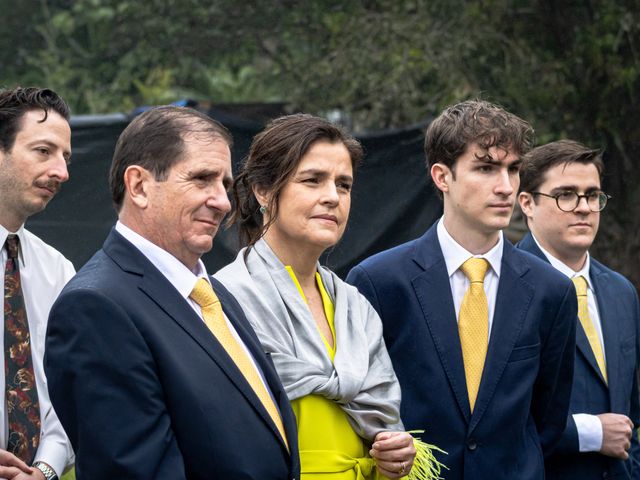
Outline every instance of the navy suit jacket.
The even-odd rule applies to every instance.
[[[640,400],[638,394],[638,348],[640,317],[637,291],[627,279],[591,258],[589,275],[593,285],[602,327],[607,370],[608,384],[604,381],[585,333],[579,322],[576,334],[576,349],[574,377],[569,416],[561,440],[546,463],[547,479],[582,480],[609,478],[640,478],[640,452],[637,433],[632,436],[632,446],[630,450],[630,460],[626,462],[597,453],[580,453],[577,429],[572,415],[577,413],[598,414],[609,412],[627,415],[638,426],[640,418]],[[531,235],[527,234],[517,246],[548,262],[548,260]]]
[[[295,420],[286,395],[271,361],[265,354],[237,302],[220,283],[211,279],[226,314],[259,366],[280,410],[291,450],[289,454],[267,412],[237,367],[198,315],[173,286],[145,256],[113,229],[104,245],[67,285],[51,310],[46,343],[45,366],[52,402],[76,452],[76,475],[79,480],[169,480],[256,479],[286,480],[300,477]]]
[[[473,414],[470,410],[456,316],[445,262],[434,225],[420,238],[367,259],[350,272],[347,280],[356,285],[378,311],[383,321],[385,341],[402,388],[401,416],[407,430],[424,429],[423,438],[449,452],[438,458],[450,469],[442,474],[448,480],[468,479],[487,480],[539,480],[544,478],[543,449],[549,449],[557,441],[566,423],[572,375],[577,304],[574,287],[568,279],[538,259],[516,249],[505,239],[494,317],[483,374]]]

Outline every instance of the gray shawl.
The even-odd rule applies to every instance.
[[[245,262],[245,249],[241,250],[235,261],[214,275],[235,296],[255,330],[266,352],[270,353],[288,396],[292,400],[311,394],[318,394],[336,402],[345,411],[354,430],[363,438],[372,441],[377,433],[384,430],[403,430],[399,416],[400,388],[382,337],[382,325],[379,316],[367,300],[352,286],[347,284],[329,270],[318,264],[317,268],[325,287],[335,306],[336,353],[333,364],[310,311],[285,267],[264,240],[260,240],[250,249]]]

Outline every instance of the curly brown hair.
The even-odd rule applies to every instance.
[[[468,100],[449,107],[442,112],[436,119],[431,122],[426,131],[424,147],[428,171],[436,163],[441,163],[450,168],[455,177],[455,165],[457,160],[466,150],[471,143],[476,143],[485,150],[495,146],[511,150],[518,155],[523,155],[531,149],[535,132],[529,123],[499,106],[482,100]]]

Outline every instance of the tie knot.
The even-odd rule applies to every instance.
[[[482,283],[483,281],[489,265],[486,259],[480,258],[471,258],[466,261],[463,264],[460,268],[467,277],[472,284],[478,282]]]
[[[19,250],[19,238],[16,234],[11,234],[7,236],[5,245],[8,254],[8,258],[13,259],[17,259]]]
[[[587,284],[586,279],[582,276],[578,276],[572,278],[577,294],[577,296],[586,296],[587,294]]]
[[[205,308],[210,306],[219,301],[210,284],[203,278],[199,278],[196,283],[191,293],[190,292],[190,296],[201,308]]]

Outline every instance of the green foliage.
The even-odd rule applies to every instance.
[[[75,480],[76,478],[75,473],[75,469],[73,469],[65,473],[61,478],[61,480]]]
[[[0,10],[8,13],[0,24],[2,84],[47,84],[66,96],[75,113],[126,111],[137,105],[169,102],[185,96],[217,102],[287,101],[292,109],[320,113],[339,108],[351,118],[355,130],[398,127],[427,120],[453,101],[479,96],[498,102],[532,122],[541,143],[568,136],[606,149],[607,176],[605,186],[615,197],[604,218],[599,247],[606,255],[626,248],[629,258],[611,261],[640,283],[640,275],[628,260],[640,252],[640,239],[630,241],[624,233],[640,230],[639,189],[622,180],[639,176],[640,116],[637,103],[640,92],[640,5],[638,0],[581,0],[566,2],[551,0],[317,0],[257,0],[239,3],[231,0],[27,0],[20,2],[0,1]]]
[[[8,8],[20,10],[0,28],[0,40],[5,45],[19,45],[18,52],[6,48],[1,57],[6,82],[30,80],[51,85],[66,94],[77,113],[125,110],[136,104],[172,100],[186,93],[216,101],[290,101],[296,108],[318,112],[340,107],[353,117],[356,125],[365,129],[399,126],[423,120],[451,102],[474,95],[483,95],[499,101],[534,120],[544,139],[587,128],[590,139],[601,130],[620,131],[623,120],[617,108],[602,108],[601,97],[630,109],[638,94],[639,24],[636,2],[565,2],[404,0],[329,1],[294,2],[290,0],[256,1],[239,5],[229,0],[172,0],[140,2],[115,0],[35,1],[12,3],[0,0]]]

